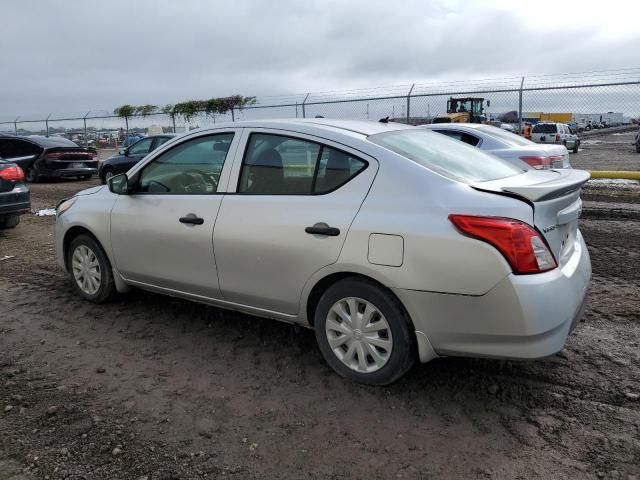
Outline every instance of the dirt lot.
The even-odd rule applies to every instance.
[[[627,170],[636,171],[640,170],[640,154],[636,153],[633,144],[636,131],[629,131],[629,132],[588,136],[582,139],[579,152],[575,155],[571,154],[571,163],[574,168],[578,168],[592,170]]]
[[[362,387],[341,379],[324,364],[311,331],[139,291],[121,297],[107,305],[95,306],[79,299],[55,264],[52,233],[53,217],[27,216],[17,229],[0,234],[0,478],[144,479],[244,478],[370,478],[639,479],[640,467],[640,217],[625,218],[605,208],[597,215],[586,214],[581,226],[592,257],[594,275],[589,305],[585,316],[560,354],[539,362],[516,362],[444,358],[415,368],[405,379],[387,388]],[[48,207],[96,181],[32,185],[34,210]],[[599,202],[637,197],[639,189],[623,187],[612,189],[598,187],[584,192]],[[596,144],[571,157],[575,167],[601,163]],[[638,169],[640,156],[620,159],[615,154],[604,168]],[[627,192],[607,196],[607,190]]]

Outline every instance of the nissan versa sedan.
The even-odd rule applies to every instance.
[[[310,327],[328,364],[340,374],[359,382],[381,385],[397,380],[418,360],[425,362],[440,356],[469,356],[535,360],[558,352],[582,315],[591,274],[590,259],[577,223],[581,212],[580,190],[590,174],[579,170],[539,170],[521,168],[446,136],[421,128],[391,123],[311,119],[238,122],[194,131],[163,144],[126,173],[112,177],[107,185],[88,189],[58,204],[55,232],[58,263],[68,272],[77,294],[98,303],[135,287]]]
[[[536,169],[563,168],[571,168],[568,149],[561,145],[546,145],[536,143],[500,128],[491,125],[464,123],[451,123],[447,124],[430,124],[421,126],[466,143],[518,165],[523,162]]]

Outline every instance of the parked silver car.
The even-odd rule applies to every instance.
[[[590,259],[577,223],[581,211],[580,188],[590,175],[581,170],[527,171],[462,143],[422,128],[390,123],[309,119],[233,123],[195,131],[169,141],[125,173],[113,177],[107,186],[88,189],[58,205],[55,231],[58,263],[68,271],[76,291],[87,300],[101,302],[133,286],[313,328],[325,360],[341,375],[369,384],[389,384],[404,374],[418,358],[424,363],[438,356],[456,355],[533,359],[560,351],[582,313],[591,273]]]
[[[571,168],[569,160],[569,153],[563,145],[551,145],[537,144],[522,137],[494,126],[483,124],[459,123],[426,124],[422,127],[441,133],[476,147],[519,166],[523,161],[535,169],[562,168]]]

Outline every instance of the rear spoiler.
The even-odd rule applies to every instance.
[[[581,188],[590,178],[590,173],[584,170],[568,169],[560,169],[558,170],[529,170],[520,175],[486,182],[480,182],[470,185],[475,189],[494,193],[513,194],[533,202],[548,200],[564,196]]]
[[[48,151],[46,152],[67,151],[74,151],[78,152],[78,151],[91,153],[96,154],[97,154],[97,152],[96,148],[92,147],[46,147],[44,148]]]

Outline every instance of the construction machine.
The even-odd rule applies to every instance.
[[[486,116],[484,113],[484,98],[476,98],[472,97],[458,98],[450,97],[447,103],[447,115],[433,118],[433,123],[484,123],[486,120]],[[487,100],[487,108],[491,103]]]

